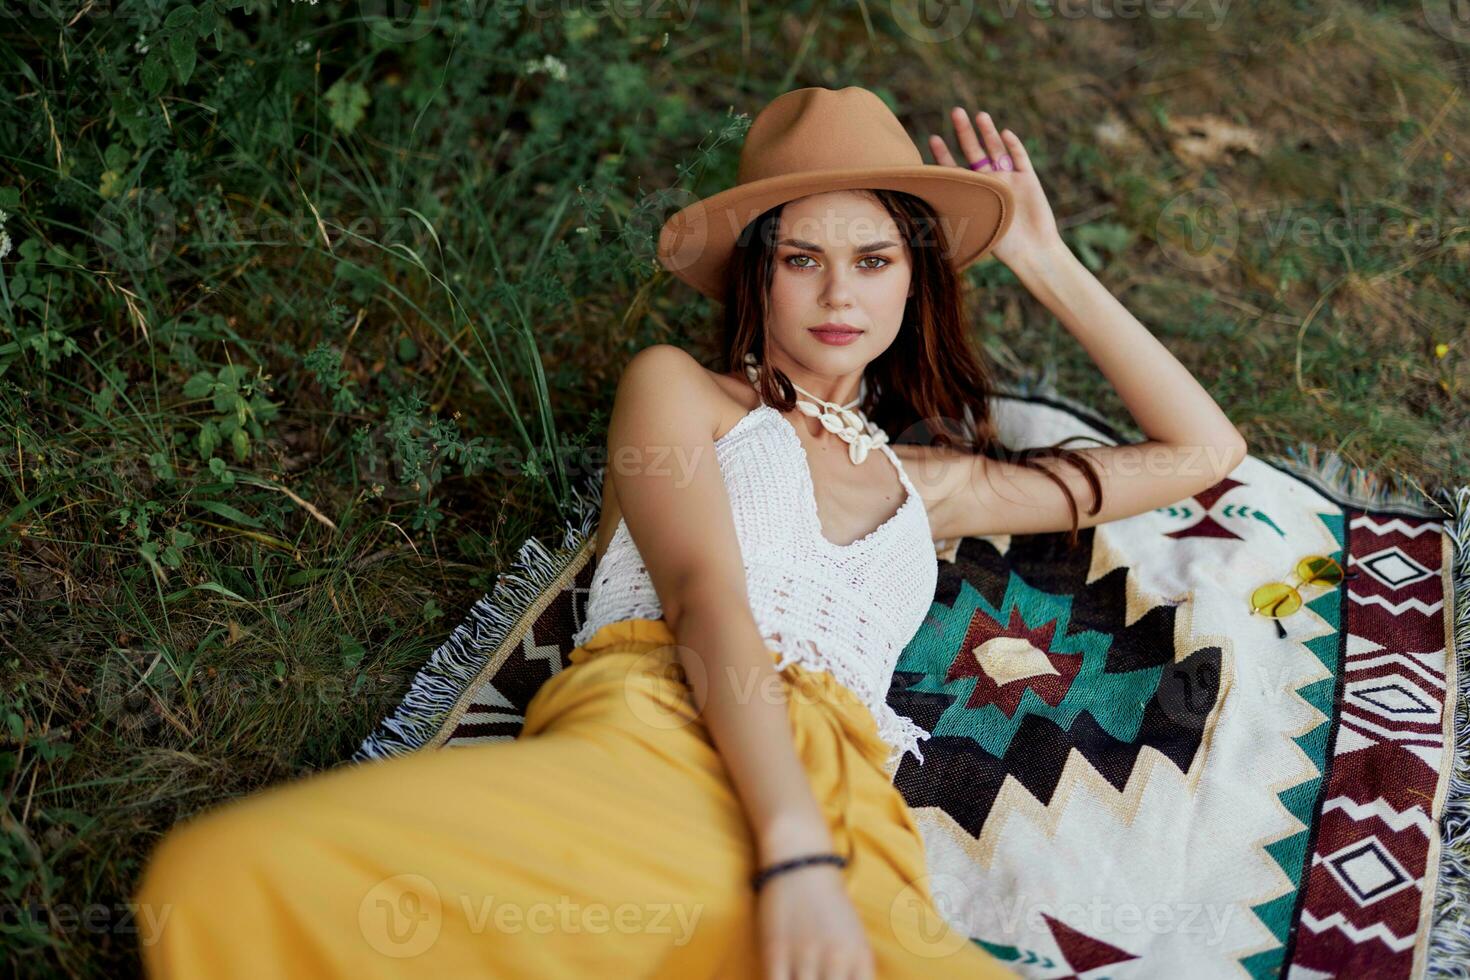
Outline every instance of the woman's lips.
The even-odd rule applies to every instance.
[[[811,328],[809,332],[820,341],[826,344],[837,346],[843,346],[852,343],[862,334],[862,330],[850,329],[820,328]]]

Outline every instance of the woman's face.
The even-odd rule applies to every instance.
[[[816,194],[786,204],[772,243],[775,252],[766,343],[814,375],[832,378],[859,372],[890,345],[898,333],[910,288],[912,267],[908,247],[902,240],[897,224],[880,203],[857,190]],[[812,330],[826,323],[842,324],[860,331],[840,344],[841,336]]]

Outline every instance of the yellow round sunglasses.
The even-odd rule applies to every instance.
[[[1270,582],[1259,587],[1250,595],[1251,614],[1260,614],[1275,619],[1278,634],[1282,639],[1288,636],[1280,620],[1300,610],[1304,602],[1298,587],[1314,586],[1328,588],[1336,587],[1345,580],[1357,577],[1359,572],[1345,573],[1341,565],[1330,556],[1313,555],[1299,559],[1292,576],[1300,581],[1295,586],[1289,582]]]

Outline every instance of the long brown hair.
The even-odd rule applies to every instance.
[[[1077,465],[1091,488],[1095,503],[1087,514],[1096,515],[1101,508],[1101,485],[1091,460],[1063,446],[1076,436],[1050,446],[1011,451],[1000,442],[988,404],[994,388],[990,372],[969,337],[959,276],[942,254],[946,244],[937,214],[923,199],[901,191],[871,189],[860,191],[876,198],[893,218],[911,251],[913,292],[905,306],[901,327],[891,346],[866,367],[866,392],[859,408],[885,432],[906,434],[916,429],[929,443],[1014,462],[1044,473],[1065,493],[1073,519],[1067,547],[1077,547],[1079,523],[1077,502],[1068,485],[1039,460],[1057,459]],[[726,272],[723,342],[727,371],[743,364],[747,351],[765,363],[765,324],[775,265],[775,238],[784,205],[778,205],[756,218],[741,232]],[[794,409],[796,393],[784,371],[762,370],[759,390],[764,400],[784,413]]]

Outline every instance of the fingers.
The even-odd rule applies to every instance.
[[[1030,172],[1032,168],[1027,151],[1019,137],[1008,129],[1001,132],[1001,136],[1014,162],[1015,170]]]
[[[874,974],[871,952],[865,948],[859,949],[842,949],[830,952],[823,963],[823,969],[819,976],[824,980],[831,978],[835,980],[873,980]]]
[[[1008,150],[988,112],[978,112],[976,117],[987,153],[998,169],[1005,170],[1014,170],[1014,162],[1010,159]]]
[[[1029,158],[1019,138],[1009,130],[999,131],[988,112],[982,111],[976,114],[974,124],[964,107],[955,106],[950,112],[963,162],[957,161],[945,140],[936,134],[929,137],[929,145],[937,163],[946,166],[964,166],[984,172],[998,172],[1030,170]]]
[[[965,109],[957,106],[951,109],[952,121],[963,156],[969,164],[973,165],[988,157],[993,167],[997,165],[996,157],[990,150],[983,146],[976,134]]]
[[[943,138],[937,135],[931,135],[929,139],[930,147],[937,164],[945,166],[961,166],[955,160]]]
[[[769,980],[825,980],[836,977],[845,980],[873,980],[876,976],[876,962],[871,950],[865,943],[859,948],[840,947],[825,948],[818,944],[783,944],[774,944],[766,950],[765,975]]]

